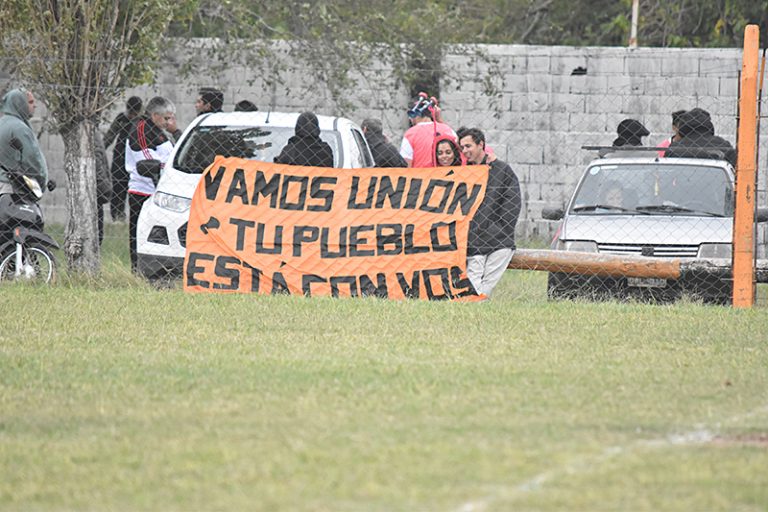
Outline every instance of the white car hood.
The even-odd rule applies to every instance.
[[[171,167],[165,169],[164,173],[158,183],[157,191],[191,199],[198,184],[203,174],[192,174],[179,171]]]
[[[733,217],[697,217],[674,215],[653,215],[569,215],[564,222],[560,235],[560,240],[583,240],[594,241],[599,244],[637,244],[660,245],[697,245],[701,243],[731,243]]]

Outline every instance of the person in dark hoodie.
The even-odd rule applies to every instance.
[[[639,147],[643,146],[642,138],[650,134],[649,130],[639,121],[635,119],[623,119],[617,127],[617,138],[613,140],[612,147],[603,149],[599,151],[600,157],[611,157],[618,158],[632,156],[652,156],[651,152],[629,151],[616,151],[612,148],[617,148]]]
[[[2,106],[3,115],[0,119],[0,165],[10,169],[15,169],[20,165],[25,174],[36,179],[45,191],[48,178],[48,169],[45,159],[29,121],[35,110],[35,99],[32,93],[24,89],[13,89],[3,97]],[[0,193],[10,193],[12,188],[4,172],[0,170]],[[22,146],[21,153],[10,145],[13,138],[18,140]]]
[[[402,168],[407,167],[407,163],[394,146],[384,137],[382,123],[378,120],[369,118],[364,120],[361,126],[364,135],[371,151],[374,161],[375,167],[384,168]]]
[[[129,177],[128,173],[125,168],[125,144],[130,133],[133,121],[141,115],[143,104],[142,98],[132,95],[126,102],[125,111],[118,114],[112,122],[102,141],[106,149],[114,143],[111,166],[112,182],[112,192],[110,200],[110,213],[113,220],[124,220]]]
[[[639,121],[634,119],[625,119],[620,122],[617,128],[617,133],[618,137],[613,141],[613,147],[634,146],[643,146],[642,137],[648,136],[650,133],[646,127]]]
[[[298,116],[295,128],[295,135],[290,138],[281,153],[273,160],[277,163],[293,165],[324,167],[334,167],[334,157],[331,147],[325,142],[320,139],[320,131],[318,117],[313,112],[304,112]]]
[[[700,108],[694,108],[681,115],[679,121],[679,131],[680,139],[671,143],[665,157],[726,159],[732,165],[736,166],[736,151],[728,141],[716,135],[710,115],[707,111]]]

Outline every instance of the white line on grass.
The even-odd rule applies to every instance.
[[[696,425],[692,430],[682,433],[675,433],[653,439],[639,439],[623,445],[607,447],[597,454],[581,458],[561,466],[551,468],[519,483],[508,486],[499,486],[496,490],[481,498],[463,503],[456,512],[479,512],[487,509],[493,502],[503,499],[511,499],[518,496],[537,491],[551,481],[571,475],[585,472],[612,459],[638,451],[646,449],[660,449],[671,447],[688,446],[712,442],[717,436],[716,432],[724,425],[740,422],[768,412],[768,403],[745,413],[738,414],[716,423],[708,428],[704,425]]]

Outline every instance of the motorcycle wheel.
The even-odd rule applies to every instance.
[[[53,282],[56,276],[56,265],[54,257],[45,247],[37,245],[25,246],[23,251],[21,272],[17,277],[16,272],[16,252],[15,247],[0,256],[0,282],[5,281],[18,281],[43,284],[47,284]]]

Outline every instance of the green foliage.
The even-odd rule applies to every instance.
[[[626,45],[629,39],[632,0],[435,0],[426,2],[413,0],[367,3],[351,0],[297,0],[282,2],[253,2],[249,0],[195,0],[184,3],[170,26],[169,34],[179,37],[220,38],[221,45],[211,44],[201,60],[187,62],[188,70],[210,69],[211,64],[225,66],[238,59],[262,68],[269,81],[283,84],[285,71],[295,66],[306,67],[327,85],[342,113],[348,105],[344,101],[346,91],[354,88],[357,77],[368,75],[376,63],[382,63],[395,70],[398,80],[414,92],[425,88],[437,93],[438,84],[451,79],[452,70],[441,69],[441,55],[446,45],[488,62],[489,56],[475,54],[464,45],[478,43],[518,43],[552,45]],[[640,6],[639,41],[642,46],[736,46],[740,44],[744,26],[748,23],[759,23],[768,31],[768,1],[730,0],[725,2],[684,0],[680,2],[654,3],[643,1]],[[282,41],[289,52],[275,51],[273,41]],[[492,96],[499,91],[484,85],[483,90]],[[491,77],[484,82],[493,82],[497,77]]]
[[[388,65],[412,92],[427,87],[433,92],[439,83],[453,73],[440,67],[444,45],[486,61],[491,59],[462,46],[477,43],[516,43],[558,45],[627,45],[632,0],[400,0],[366,3],[355,0],[293,0],[282,2],[239,0],[117,0],[49,2],[45,0],[7,0],[0,5],[0,29],[4,35],[3,51],[16,59],[18,71],[29,80],[48,85],[47,94],[59,125],[97,116],[129,86],[151,81],[158,52],[168,43],[161,34],[177,38],[204,38],[193,58],[183,63],[187,74],[227,67],[234,61],[247,62],[272,84],[285,82],[288,70],[304,66],[326,84],[343,113],[346,107],[345,93],[378,64]],[[683,0],[679,2],[640,2],[639,44],[643,46],[740,46],[745,24],[759,23],[765,38],[768,31],[768,0]]]
[[[155,63],[163,42],[162,36],[175,12],[176,2],[168,0],[110,0],[49,2],[45,0],[14,0],[4,4],[0,13],[0,29],[3,52],[17,59],[16,74],[42,91],[58,130],[66,130],[86,120],[96,120],[121,95],[124,88],[146,82],[151,79]]]
[[[341,113],[351,106],[346,97],[359,79],[377,79],[375,70],[382,64],[394,70],[397,79],[414,91],[425,89],[436,94],[442,71],[441,60],[444,44],[461,42],[466,19],[458,15],[455,7],[443,2],[418,2],[411,0],[369,4],[351,0],[337,1],[322,0],[313,2],[262,2],[257,5],[244,0],[231,0],[224,9],[217,0],[196,0],[195,6],[171,24],[169,34],[180,37],[218,37],[223,44],[211,43],[204,55],[187,62],[187,70],[193,72],[219,65],[230,65],[235,60],[249,63],[249,67],[260,67],[265,71],[259,75],[269,81],[284,84],[283,74],[292,69],[304,67],[327,86]],[[479,58],[488,58],[468,50]]]

